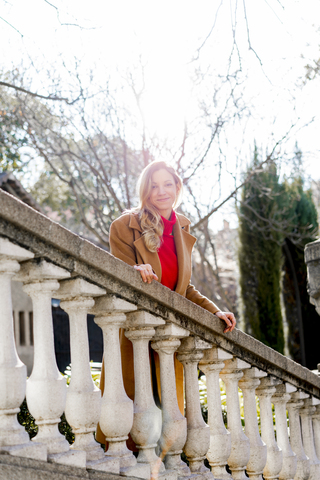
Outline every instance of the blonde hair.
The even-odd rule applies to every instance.
[[[177,189],[177,196],[172,208],[178,207],[181,201],[183,186],[182,180],[173,167],[168,164],[164,161],[154,161],[145,167],[140,175],[137,186],[140,202],[139,207],[134,210],[138,213],[146,247],[150,252],[155,252],[159,249],[164,226],[158,211],[150,202],[150,197],[152,186],[152,175],[157,171],[161,169],[165,169],[173,176]]]

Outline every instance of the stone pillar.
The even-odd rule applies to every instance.
[[[18,357],[15,344],[12,312],[11,279],[20,269],[19,261],[24,261],[33,258],[34,254],[12,243],[8,240],[0,237],[0,357],[0,453],[29,457],[45,461],[47,460],[47,452],[45,446],[38,444],[31,443],[28,434],[22,426],[18,423],[17,414],[20,410],[20,406],[25,397],[27,372],[26,367]]]
[[[221,404],[221,397],[219,379],[220,372],[224,367],[224,361],[232,359],[232,355],[219,348],[214,346],[210,350],[206,350],[199,366],[206,376],[207,392],[208,418],[208,422],[210,430],[210,447],[207,453],[207,458],[211,467],[214,477],[223,480],[231,480],[231,475],[226,470],[226,465],[231,452],[231,436],[229,431],[225,428],[222,415]]]
[[[312,417],[316,410],[316,406],[320,404],[320,400],[316,399],[317,398],[313,397],[304,400],[304,405],[300,410],[303,444],[306,455],[309,457],[310,463],[310,473],[309,480],[320,480],[320,462],[317,456],[315,448],[314,437],[313,432]]]
[[[127,314],[127,321],[126,326],[128,329],[125,333],[126,337],[133,343],[134,359],[135,390],[134,401],[134,415],[133,426],[131,430],[131,436],[139,450],[139,454],[137,459],[138,463],[146,464],[150,465],[152,477],[157,477],[165,471],[165,467],[160,458],[156,455],[155,450],[161,434],[162,420],[161,410],[155,404],[152,389],[149,350],[149,342],[155,334],[155,327],[161,325],[165,324],[165,321],[145,311],[139,311]]]
[[[293,480],[308,480],[310,473],[310,463],[309,459],[306,455],[303,446],[302,440],[300,418],[299,413],[300,409],[304,404],[303,400],[309,397],[309,395],[303,392],[299,391],[291,394],[291,400],[287,404],[287,408],[289,416],[290,436],[290,440],[291,446],[293,450],[297,457],[297,470]]]
[[[305,262],[307,266],[308,280],[308,292],[310,296],[310,301],[315,307],[318,314],[320,315],[320,270],[319,266],[320,252],[320,239],[316,240],[316,241],[306,244],[305,249]]]
[[[242,370],[244,369],[251,368],[249,364],[235,357],[234,358],[225,362],[225,366],[221,372],[221,377],[224,382],[226,387],[227,403],[227,417],[228,429],[231,434],[231,453],[228,460],[228,464],[231,470],[233,479],[236,480],[246,480],[247,478],[245,473],[246,467],[250,457],[250,443],[248,437],[244,434],[241,422],[239,402],[238,385],[239,380],[242,378],[243,374]]]
[[[313,416],[312,415],[313,427],[314,439],[316,454],[318,459],[320,459],[320,405],[316,405],[316,410]]]
[[[55,293],[59,288],[59,280],[71,276],[68,271],[44,260],[30,261],[22,264],[20,272],[16,275],[15,279],[24,283],[23,290],[32,298],[33,306],[34,338],[34,363],[31,375],[27,382],[26,397],[29,410],[34,417],[38,426],[38,432],[35,438],[36,441],[43,443],[47,446],[49,461],[77,466],[85,468],[85,452],[70,451],[68,442],[58,429],[58,425],[65,408],[66,396],[66,380],[58,370],[55,357],[51,300]]]
[[[150,466],[146,464],[137,464],[137,460],[131,451],[127,449],[126,442],[133,424],[133,402],[127,395],[124,388],[122,376],[121,360],[119,336],[119,330],[125,326],[126,318],[126,313],[137,310],[136,306],[128,302],[111,295],[98,298],[91,312],[95,315],[95,321],[101,328],[103,332],[104,344],[104,354],[105,388],[101,405],[100,427],[106,438],[109,443],[109,447],[105,455],[111,459],[119,459],[120,463],[120,475],[150,478]]]
[[[198,364],[203,356],[203,350],[210,348],[210,344],[201,340],[196,337],[188,337],[183,339],[179,348],[177,358],[184,365],[185,381],[186,411],[187,425],[187,440],[183,450],[187,457],[192,475],[196,478],[203,478],[213,479],[213,476],[209,469],[203,463],[210,445],[210,429],[203,419],[201,410],[199,394],[198,371]]]
[[[255,390],[260,384],[260,379],[268,375],[254,367],[249,368],[251,369],[246,369],[242,378],[239,382],[239,386],[243,392],[244,404],[245,428],[245,433],[250,442],[250,456],[246,470],[250,480],[262,480],[262,475],[267,459],[267,446],[262,440],[260,436],[257,416],[256,399]]]
[[[296,391],[296,388],[287,383],[282,383],[276,387],[276,391],[270,400],[274,403],[276,422],[277,441],[279,448],[281,448],[283,456],[283,461],[282,468],[279,475],[279,480],[294,480],[297,469],[297,455],[293,452],[289,441],[287,420],[286,405],[290,398],[290,394]]]
[[[273,480],[279,478],[279,474],[282,468],[282,463],[283,459],[282,452],[276,443],[273,422],[273,418],[271,400],[272,395],[276,392],[276,385],[282,382],[274,377],[268,375],[268,377],[261,379],[261,384],[256,390],[257,395],[259,396],[260,406],[261,428],[261,436],[267,447],[267,462],[263,472],[265,480]]]
[[[106,294],[105,290],[82,279],[78,278],[61,281],[56,297],[61,299],[60,307],[69,314],[71,358],[71,380],[67,392],[66,406],[65,410],[66,418],[72,429],[75,436],[75,441],[71,449],[86,451],[86,467],[119,474],[120,465],[118,460],[107,461],[102,448],[95,440],[93,435],[100,417],[101,405],[101,391],[93,382],[90,369],[90,360],[88,336],[87,317],[88,312],[94,305],[94,297]]]
[[[167,469],[175,470],[182,476],[190,474],[190,470],[186,464],[181,460],[181,454],[187,438],[187,428],[186,419],[181,413],[178,406],[176,390],[174,363],[174,354],[180,345],[180,339],[189,335],[188,331],[174,324],[170,323],[156,328],[156,335],[152,343],[152,348],[159,353],[160,361],[161,400],[163,420],[161,437],[160,438],[160,445],[162,452],[162,456],[165,456],[165,464]]]

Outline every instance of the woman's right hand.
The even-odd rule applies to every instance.
[[[141,276],[143,281],[149,283],[149,285],[152,281],[153,280],[158,280],[158,278],[156,274],[154,273],[150,264],[143,264],[139,265],[134,265],[134,268],[139,271],[140,271]]]

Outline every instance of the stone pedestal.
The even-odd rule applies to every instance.
[[[267,459],[267,447],[260,437],[258,424],[255,391],[260,384],[260,379],[268,375],[254,367],[251,368],[245,370],[242,378],[239,382],[239,387],[242,389],[244,401],[245,429],[245,433],[250,442],[250,456],[246,470],[250,480],[262,480],[262,475]]]
[[[316,454],[318,459],[320,459],[320,405],[316,405],[316,410],[312,417],[313,427],[314,439]]]
[[[231,360],[226,360],[224,369],[221,372],[221,377],[224,382],[226,387],[227,403],[227,413],[228,429],[231,434],[231,453],[229,457],[228,462],[234,480],[246,480],[245,470],[250,457],[250,443],[248,437],[244,434],[241,422],[238,389],[238,383],[243,375],[243,369],[251,368],[249,364],[235,357]]]
[[[232,355],[217,347],[213,347],[209,350],[204,351],[204,355],[199,365],[200,369],[206,374],[207,394],[208,416],[208,422],[210,429],[210,446],[207,454],[207,458],[211,467],[213,475],[216,479],[227,480],[231,480],[231,475],[226,470],[226,465],[231,452],[231,436],[229,431],[225,428],[222,416],[221,403],[221,396],[219,380],[219,375],[221,371],[225,366],[224,361],[232,359]]]
[[[158,352],[160,360],[161,400],[163,420],[160,441],[160,445],[162,453],[162,457],[165,457],[165,465],[168,470],[176,470],[179,475],[184,476],[190,475],[190,469],[181,459],[181,454],[187,438],[187,429],[186,418],[181,414],[178,406],[176,389],[174,365],[174,354],[180,345],[180,339],[189,335],[188,331],[173,324],[167,324],[156,329],[156,335],[152,343],[152,348]]]
[[[287,383],[277,385],[275,394],[271,398],[275,408],[277,439],[278,447],[281,448],[283,456],[283,461],[282,468],[279,475],[279,480],[294,480],[297,469],[297,457],[292,449],[289,441],[287,420],[286,407],[287,402],[290,400],[290,394],[296,391],[296,388]]]
[[[60,307],[69,314],[70,334],[71,362],[71,380],[67,391],[67,395],[65,412],[67,421],[71,426],[76,439],[71,449],[84,451],[86,455],[86,468],[115,473],[119,473],[120,466],[118,460],[108,460],[99,444],[95,440],[93,435],[100,417],[101,405],[101,390],[94,385],[90,371],[89,344],[88,339],[87,318],[88,312],[94,305],[94,297],[105,295],[105,290],[82,279],[78,278],[61,281],[56,297],[61,299]]]
[[[78,451],[70,451],[69,443],[57,428],[65,408],[66,398],[66,380],[60,373],[57,367],[54,348],[51,299],[59,288],[58,280],[70,277],[70,273],[66,270],[44,260],[25,262],[15,279],[24,283],[24,291],[32,298],[33,306],[34,340],[34,366],[30,377],[27,382],[26,397],[29,410],[34,417],[38,426],[38,432],[34,440],[46,444],[48,453],[48,461],[72,465],[80,467],[86,467],[85,453]]]
[[[315,448],[314,437],[313,432],[312,417],[316,411],[316,406],[320,404],[320,401],[314,397],[304,400],[304,406],[300,410],[301,425],[302,431],[303,444],[306,455],[309,457],[310,465],[310,473],[309,480],[320,480],[320,462],[317,456]]]
[[[309,243],[305,246],[305,262],[307,266],[308,280],[308,292],[310,296],[310,301],[315,307],[318,314],[320,315],[320,270],[319,266],[320,254],[320,240],[316,240],[316,241]]]
[[[0,237],[0,357],[0,452],[23,457],[27,457],[47,461],[47,450],[45,446],[30,442],[28,434],[22,426],[18,423],[17,414],[20,410],[20,406],[25,397],[27,372],[26,367],[18,357],[15,344],[12,310],[11,278],[18,272],[20,268],[19,262],[31,259],[34,255],[30,252]]]
[[[134,357],[135,388],[134,405],[134,417],[133,426],[131,430],[131,436],[139,450],[138,463],[146,464],[150,466],[152,477],[156,478],[162,475],[165,471],[164,465],[160,458],[156,455],[155,450],[161,434],[162,424],[162,415],[161,411],[155,404],[152,390],[150,370],[149,347],[149,342],[155,334],[155,327],[165,324],[165,321],[144,311],[140,311],[127,314],[127,321],[126,326],[128,329],[125,333],[126,337],[133,343]]]
[[[120,461],[120,475],[129,476],[134,476],[149,479],[150,475],[150,466],[146,464],[138,464],[136,459],[131,451],[126,447],[126,441],[133,425],[133,402],[127,395],[124,388],[122,376],[121,360],[119,336],[119,330],[125,326],[126,320],[126,313],[136,310],[136,306],[114,296],[105,296],[97,299],[94,307],[91,311],[95,316],[95,321],[101,328],[103,332],[104,344],[104,352],[105,390],[102,398],[101,413],[99,424],[101,429],[109,443],[109,447],[105,455],[110,459],[115,459]]]
[[[187,337],[182,340],[181,345],[178,350],[178,360],[184,365],[185,379],[186,413],[187,423],[187,440],[183,449],[187,457],[192,475],[200,479],[208,478],[214,480],[213,476],[209,469],[204,464],[204,460],[210,445],[210,428],[203,420],[199,398],[198,369],[198,364],[203,356],[203,350],[210,348],[210,345],[196,337]]]
[[[265,480],[275,480],[279,478],[279,475],[282,468],[283,456],[282,451],[276,443],[273,422],[273,418],[271,400],[272,395],[276,392],[276,385],[280,385],[281,381],[271,376],[269,376],[261,379],[260,385],[256,390],[257,395],[259,396],[260,405],[261,427],[261,435],[262,439],[267,446],[267,461],[263,473]]]
[[[301,408],[304,404],[303,400],[309,397],[309,395],[299,391],[291,394],[291,398],[287,404],[287,408],[289,416],[290,436],[290,440],[291,446],[297,458],[297,468],[294,480],[308,480],[310,473],[310,463],[309,459],[306,455],[303,447],[301,429],[299,412]]]

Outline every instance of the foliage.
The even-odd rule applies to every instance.
[[[27,406],[26,399],[24,399],[24,400],[20,407],[20,411],[18,414],[18,420],[21,425],[25,427],[25,429],[29,435],[30,439],[31,439],[36,436],[36,435],[38,431],[38,427],[35,423],[35,419],[34,418],[30,413]]]
[[[121,125],[120,112],[115,112],[111,96],[106,92],[101,93],[88,108],[85,99],[68,109],[58,112],[54,107],[40,103],[39,99],[29,98],[19,98],[21,113],[30,142],[37,153],[44,161],[44,170],[31,191],[38,203],[48,212],[53,211],[59,215],[57,219],[77,233],[94,235],[102,245],[108,248],[109,244],[108,236],[111,222],[125,210],[136,204],[136,185],[138,176],[144,165],[144,152],[130,145],[125,136],[125,126]]]
[[[23,123],[15,107],[8,105],[4,105],[0,95],[0,172],[6,171],[19,170],[22,168],[23,164],[19,150],[27,144],[27,138],[22,126]]]
[[[276,166],[273,162],[252,177],[251,181],[244,186],[242,194],[242,202],[239,209],[239,236],[240,240],[239,257],[241,294],[244,308],[245,330],[260,341],[282,353],[284,349],[284,341],[280,300],[281,254],[281,235],[277,228],[270,228],[271,223],[278,224],[281,219],[280,210],[278,206],[278,200],[283,189],[279,182]],[[256,147],[255,150],[252,169],[258,162],[258,152]]]
[[[23,426],[29,435],[30,439],[36,436],[38,430],[38,426],[36,425],[34,417],[30,413],[27,405],[26,398],[20,406],[20,411],[18,414],[18,419],[19,423]],[[74,435],[70,426],[66,420],[64,413],[61,417],[61,420],[58,426],[60,433],[65,436],[65,437],[71,445],[74,441]]]
[[[101,368],[101,364],[100,362],[96,362],[90,361],[90,366],[91,376],[94,383],[98,388],[100,386]],[[70,384],[72,372],[71,365],[68,365],[64,373],[64,378],[65,376],[67,385],[69,385]]]
[[[206,377],[202,373],[199,379],[199,383],[200,403],[201,407],[202,415],[206,423],[208,423],[208,413],[207,398],[207,394]],[[224,383],[220,378],[219,380],[220,390],[221,404],[222,416],[225,427],[227,429],[227,402],[226,391]],[[240,415],[242,426],[245,427],[244,404],[242,390],[238,388],[240,411]],[[261,424],[260,405],[259,400],[257,395],[256,398],[256,409],[258,425],[260,433],[261,435]],[[276,433],[276,422],[274,406],[272,404],[272,411],[274,429]]]
[[[20,407],[20,411],[18,414],[18,420],[21,425],[24,426],[31,439],[36,436],[38,430],[38,426],[36,425],[34,417],[30,413],[25,399]],[[64,436],[71,445],[74,441],[74,435],[71,427],[67,421],[64,412],[58,425],[60,433]],[[92,378],[95,384],[95,385],[99,387],[100,381],[100,371],[93,369],[91,372]],[[64,373],[66,380],[67,385],[71,384],[70,383],[71,377],[71,368],[69,365]],[[91,366],[93,365],[93,362],[90,362]]]
[[[292,162],[294,168],[292,176],[280,183],[275,162],[269,165],[253,176],[250,182],[243,187],[242,200],[239,210],[239,232],[240,242],[239,255],[241,295],[243,306],[246,331],[262,342],[282,353],[284,348],[283,326],[280,299],[282,287],[284,294],[284,309],[289,325],[289,343],[294,359],[305,364],[304,348],[302,327],[303,319],[307,320],[311,315],[306,288],[306,267],[304,263],[303,249],[306,243],[314,240],[318,229],[316,208],[313,203],[310,190],[305,190],[302,172],[302,155],[296,146],[295,156]],[[258,151],[255,149],[252,169],[258,163]]]

